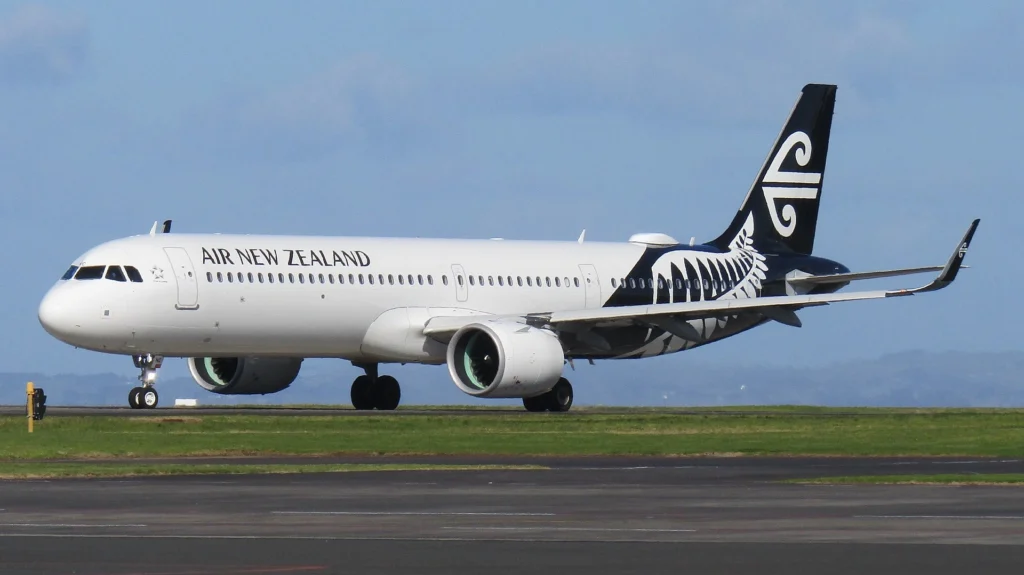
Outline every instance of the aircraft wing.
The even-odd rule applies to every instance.
[[[424,329],[424,334],[436,337],[450,336],[463,326],[483,319],[518,321],[557,330],[576,331],[585,326],[621,325],[625,323],[653,323],[673,332],[679,329],[681,337],[696,336],[682,324],[687,320],[738,315],[747,312],[758,312],[789,325],[800,325],[792,310],[841,302],[900,297],[943,289],[955,280],[980,220],[974,220],[946,264],[932,282],[917,288],[825,294],[763,297],[744,299],[724,299],[694,302],[642,305],[529,314],[514,316],[493,316],[435,317],[428,321]]]
[[[943,270],[944,266],[930,266],[926,267],[905,268],[864,272],[855,272],[838,274],[816,275],[799,276],[786,279],[789,284],[824,284],[847,283],[852,281],[885,278],[931,272],[937,272]],[[966,269],[969,267],[962,265],[960,269]]]

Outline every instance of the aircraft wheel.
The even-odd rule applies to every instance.
[[[353,407],[357,410],[368,410],[373,409],[373,399],[372,394],[373,382],[369,376],[365,375],[361,375],[355,379],[351,387],[351,402]]]
[[[573,389],[569,381],[565,378],[560,378],[553,388],[545,394],[548,403],[547,408],[553,412],[566,412],[570,410],[573,402]]]
[[[384,375],[378,378],[374,384],[372,394],[374,407],[379,410],[386,411],[394,410],[398,407],[401,397],[401,391],[399,382],[393,377]]]
[[[538,396],[523,398],[523,405],[528,412],[543,412],[547,410],[547,404],[548,398],[546,393]]]
[[[142,388],[137,396],[137,401],[140,408],[147,409],[151,409],[156,408],[159,398],[157,391],[151,387],[146,388]]]
[[[142,390],[142,387],[135,387],[130,390],[128,397],[128,404],[131,409],[140,409],[139,395]]]

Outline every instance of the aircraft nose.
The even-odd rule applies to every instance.
[[[53,289],[44,296],[38,310],[38,318],[43,328],[52,335],[60,339],[65,339],[73,330],[73,316],[70,297],[66,290]]]

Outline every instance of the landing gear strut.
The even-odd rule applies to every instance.
[[[385,411],[395,410],[400,403],[401,395],[400,383],[393,376],[378,376],[378,364],[352,364],[363,369],[367,373],[356,378],[351,387],[351,400],[353,407],[357,410],[370,410],[375,409]]]
[[[553,412],[567,412],[571,408],[573,401],[573,389],[569,381],[565,378],[560,378],[556,384],[548,391],[540,395],[528,398],[523,398],[523,404],[527,411],[534,412],[552,411]]]
[[[163,357],[150,354],[132,356],[135,366],[141,370],[139,378],[143,386],[133,388],[129,394],[129,406],[133,409],[151,409],[157,406],[159,399],[158,394],[154,387],[157,376],[157,370],[162,364]]]

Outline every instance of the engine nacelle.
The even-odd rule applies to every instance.
[[[529,326],[521,323],[484,320],[464,326],[456,332],[448,344],[447,363],[452,378],[461,391],[473,396],[495,398],[519,398],[535,396],[550,390],[562,375],[564,364],[564,351],[557,335],[550,331]]]
[[[227,395],[244,394],[268,394],[278,392],[286,388],[297,378],[302,362],[302,358],[278,358],[230,357],[228,358],[188,358],[187,362],[191,375],[200,386],[210,392]]]

